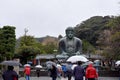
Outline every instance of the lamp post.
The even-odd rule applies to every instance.
[[[24,35],[24,40],[25,44],[23,45],[26,45],[26,35],[28,31],[28,29],[26,27],[24,30],[25,34]]]
[[[25,35],[25,37],[28,31],[28,29],[26,28],[24,29]]]

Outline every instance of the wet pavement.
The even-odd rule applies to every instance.
[[[52,80],[51,77],[30,77],[30,80]],[[99,77],[98,80],[119,80],[119,77]],[[63,76],[61,79],[59,78],[56,80],[67,80],[67,78],[63,78]],[[19,80],[26,80],[24,79],[26,78],[23,77],[19,78]],[[72,80],[74,80],[73,77]]]

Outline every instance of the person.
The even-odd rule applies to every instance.
[[[66,78],[66,74],[67,70],[66,65],[62,64],[64,65],[62,65],[63,77]]]
[[[38,77],[40,77],[40,69],[36,69],[37,78]]]
[[[24,71],[25,76],[26,80],[30,80],[30,75],[31,71],[30,66],[25,66]]]
[[[62,74],[63,70],[62,72],[62,66],[59,64],[57,64],[56,68],[57,66],[57,74],[59,79],[61,79]]]
[[[120,65],[117,65],[116,63],[116,67],[119,73],[118,72],[119,76],[119,80],[120,80]]]
[[[85,72],[83,67],[81,67],[82,62],[80,61],[79,60],[77,64],[79,64],[74,68],[73,73],[73,77],[74,75],[75,80],[84,80]]]
[[[72,67],[72,63],[70,62],[69,61],[67,66],[66,64],[66,74],[68,78],[68,80],[71,80],[73,73]]]
[[[98,78],[98,74],[95,68],[94,68],[92,63],[90,64],[89,64],[86,70],[86,79],[89,80],[94,80]]]
[[[14,67],[12,66],[8,66],[8,70],[6,71],[2,74],[3,80],[18,80],[18,74],[14,71]]]
[[[66,32],[66,36],[60,39],[59,42],[59,50],[62,55],[66,55],[71,56],[71,55],[80,54],[82,49],[82,41],[78,38],[74,36],[74,31],[73,27],[69,27],[64,31]]]
[[[52,77],[52,80],[56,80],[57,76],[57,69],[55,65],[54,66],[53,64],[51,69],[49,69],[50,73],[50,77]]]
[[[96,60],[94,62],[94,66],[95,66],[97,73],[99,70],[100,64],[100,60]]]

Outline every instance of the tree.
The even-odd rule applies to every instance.
[[[0,60],[2,61],[3,60],[3,56],[1,56],[5,53],[5,49],[4,51],[5,47],[2,45],[4,45],[3,40],[2,28],[0,28]]]
[[[115,59],[120,59],[120,32],[116,32],[115,34],[111,36],[111,44],[112,42],[111,46],[111,50]]]
[[[103,54],[106,58],[111,59],[120,59],[120,55],[119,57],[120,53],[120,47],[119,49],[120,43],[120,16],[115,16],[117,17],[113,17],[106,25],[106,30],[105,30],[100,34],[99,39],[97,42],[98,42],[99,46],[103,51]]]
[[[94,46],[89,43],[88,41],[84,40],[82,40],[83,44],[83,53],[88,54],[96,52],[95,51],[95,50]]]
[[[112,58],[116,59],[120,59],[120,55],[119,57],[120,53],[120,47],[119,49],[120,43],[120,16],[117,16],[115,17],[109,22],[108,26],[110,27],[111,31],[111,35],[110,39],[111,43],[110,50],[107,52],[112,52]]]
[[[83,40],[84,39],[88,41],[88,42],[94,46],[98,46],[96,43],[96,42],[98,39],[101,33],[105,28],[106,30],[106,25],[111,19],[111,17],[107,16],[104,17],[100,16],[95,16],[91,17],[92,18],[85,20],[87,21],[84,21],[80,24],[75,27],[75,35],[79,38]]]
[[[16,40],[15,36],[16,38],[15,33],[15,27],[11,26],[2,26],[4,27],[0,29],[0,44],[1,44],[0,48],[0,52],[3,57],[4,55],[4,59],[12,59],[14,57],[15,45]]]
[[[22,63],[26,63],[28,61],[32,59],[38,54],[40,54],[40,49],[35,45],[38,44],[34,38],[33,36],[26,36],[26,35],[20,38],[20,44],[18,48],[16,50],[16,57],[17,55],[20,59]]]
[[[51,54],[55,53],[54,50],[57,50],[57,46],[53,43],[51,43],[53,42],[49,43],[46,45],[44,45],[44,50],[46,54]]]

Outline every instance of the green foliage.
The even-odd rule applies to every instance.
[[[106,23],[107,27],[109,27],[111,29],[120,30],[120,16],[116,16],[112,18],[108,23],[107,25]]]
[[[36,44],[36,42],[33,36],[23,36],[22,38],[21,36],[20,46],[24,46],[24,45],[28,46],[32,46],[32,45]]]
[[[109,21],[110,20],[112,19],[108,16],[103,17],[101,16],[95,16],[93,17],[92,17],[89,19],[85,21],[84,21],[80,24],[75,27],[75,35],[80,38],[83,39],[84,39],[90,42],[92,45],[97,46],[96,40],[97,41],[100,34],[106,27],[106,25]]]
[[[15,55],[18,56],[20,58],[21,62],[21,63],[25,63],[30,60],[34,58],[39,52],[39,49],[35,47],[31,46],[21,46],[18,50],[17,52],[19,53]]]
[[[106,51],[106,54],[109,54],[105,57],[111,57],[111,59],[120,59],[120,55],[119,57],[120,53],[120,47],[119,49],[120,43],[120,16],[117,16],[113,17],[113,19],[109,21],[110,22],[106,25],[108,26],[110,31],[111,31],[111,35],[109,36],[110,44],[107,45],[107,49],[104,50],[105,53]]]
[[[46,36],[47,37],[36,38],[36,39],[39,43],[37,45],[40,50],[40,53],[43,54],[53,54],[58,52],[55,50],[58,50],[58,39],[62,37],[60,34],[58,38],[54,37]]]
[[[114,57],[120,59],[120,57],[117,56],[120,55],[120,32],[116,32],[115,34],[111,36],[112,45],[111,43],[112,47],[111,45],[112,49],[113,54],[114,52]]]
[[[21,63],[25,63],[30,60],[31,60],[36,57],[37,54],[50,54],[55,53],[54,50],[55,49],[57,49],[55,44],[51,42],[50,42],[45,45],[44,45],[41,43],[37,41],[38,39],[37,40],[32,36],[25,36],[21,37],[18,41],[20,41],[19,44],[19,45],[16,49],[16,57],[19,57],[21,61]],[[17,44],[18,46],[18,43]]]
[[[15,36],[16,38],[15,33],[15,27],[11,26],[4,26],[4,27],[0,29],[0,45],[1,43],[0,49],[0,53],[3,57],[4,55],[4,59],[12,59],[14,57],[15,45],[16,40]]]
[[[101,54],[102,54],[108,59],[120,59],[119,54],[120,56],[120,47],[119,49],[120,43],[120,16],[110,16],[112,17],[106,16],[105,17],[99,16],[94,16],[87,20],[82,22],[83,23],[79,24],[75,27],[75,30],[76,34],[75,35],[83,40],[83,47],[84,53],[86,50],[87,52],[89,48],[86,46],[89,45],[86,41],[87,41],[92,45],[95,47],[96,47],[96,52],[98,48],[97,48],[98,46],[101,52],[102,50]]]
[[[83,53],[87,53],[90,52],[94,53],[95,51],[95,50],[94,46],[89,43],[88,41],[84,40],[82,40],[83,44]]]
[[[37,54],[40,54],[40,50],[37,45],[38,44],[36,40],[35,40],[33,36],[26,36],[26,35],[20,38],[20,44],[18,48],[16,50],[16,57],[19,57],[22,61],[20,62],[25,63],[29,60],[33,59]]]
[[[55,43],[50,43],[46,45],[45,44],[44,49],[45,53],[50,54],[56,53],[53,51],[56,49],[57,49],[55,45],[53,44]]]

